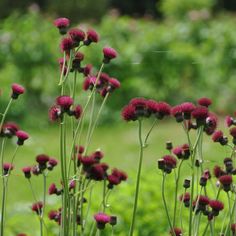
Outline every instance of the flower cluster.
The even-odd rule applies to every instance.
[[[98,213],[94,215],[94,218],[96,222],[97,226],[97,228],[101,230],[104,229],[106,224],[108,223],[113,226],[117,224],[117,217],[115,216],[110,216],[104,213]]]

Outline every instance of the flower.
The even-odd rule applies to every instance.
[[[21,130],[18,130],[16,133],[16,137],[18,138],[17,143],[19,146],[23,145],[25,140],[27,140],[29,137],[28,133],[25,132]]]
[[[120,88],[120,83],[117,79],[113,78],[109,78],[109,82],[107,90],[107,92],[111,92],[110,93],[114,91],[116,89]]]
[[[0,135],[6,136],[6,137],[10,138],[15,135],[18,130],[19,130],[19,126],[13,122],[9,122],[5,123],[2,127],[2,131],[1,129]]]
[[[168,104],[164,102],[159,102],[157,106],[157,111],[155,115],[158,119],[163,119],[165,115],[166,116],[167,116],[171,114],[171,106]]]
[[[68,111],[73,103],[73,99],[69,96],[65,95],[63,95],[56,98],[56,104],[61,107],[62,110],[67,111]]]
[[[199,99],[197,100],[199,101],[197,101],[199,105],[206,107],[210,106],[212,103],[211,99],[204,97]]]
[[[234,125],[235,122],[234,121],[233,117],[230,116],[226,116],[225,119],[225,123],[227,127],[231,127],[230,126]]]
[[[39,202],[37,202],[33,204],[32,205],[31,210],[32,208],[32,211],[36,212],[37,215],[41,215],[43,206],[43,204],[40,200]]]
[[[224,176],[220,176],[219,179],[220,183],[223,185],[223,189],[227,192],[229,191],[233,180],[231,175],[222,175]]]
[[[49,187],[48,191],[49,195],[57,194],[58,192],[57,188],[55,184],[56,183],[52,183]]]
[[[105,64],[109,63],[111,59],[113,59],[117,57],[117,53],[116,50],[110,47],[104,47],[103,49],[103,53],[104,57],[103,61]]]
[[[94,218],[97,224],[97,228],[100,229],[104,229],[106,224],[110,222],[110,216],[104,213],[98,213],[94,215]]]
[[[13,85],[12,83],[11,89],[12,87],[12,91],[11,98],[13,99],[17,99],[19,95],[24,94],[25,90],[24,87],[18,84],[14,83]]]
[[[104,157],[104,153],[102,151],[98,150],[94,152],[94,154],[93,152],[91,156],[96,160],[99,161]]]
[[[198,126],[203,125],[205,124],[206,118],[207,118],[209,114],[208,113],[208,109],[205,107],[196,107],[194,111],[193,110],[192,115],[196,120]]]
[[[62,35],[67,33],[67,27],[69,26],[70,22],[68,18],[56,18],[58,19],[54,20],[54,24],[59,30],[60,34],[62,34]]]
[[[75,29],[70,29],[68,33],[69,33],[70,36],[73,41],[75,46],[79,46],[79,43],[85,39],[85,34],[82,30],[74,28]]]
[[[58,212],[55,210],[51,210],[48,214],[48,218],[51,220],[55,220],[58,216]]]
[[[195,109],[195,105],[193,103],[189,102],[184,102],[186,103],[183,103],[179,106],[181,106],[181,109],[184,115],[184,119],[190,120],[189,119],[191,118],[191,114],[194,110]]]
[[[52,106],[49,110],[49,119],[52,121],[58,121],[61,116],[61,110],[59,106],[53,105],[55,106]]]
[[[181,195],[179,199],[181,200],[179,201],[183,201],[183,202],[185,206],[185,207],[189,207],[190,203],[190,194],[191,193],[187,192],[186,193]]]
[[[162,170],[168,174],[171,173],[172,169],[176,168],[177,162],[175,158],[171,155],[167,155],[165,156],[161,159],[158,162],[158,168]]]
[[[87,37],[85,41],[84,40],[84,45],[88,45],[87,46],[91,44],[92,43],[97,43],[99,40],[99,36],[96,31],[93,30],[93,29],[89,29],[91,30],[88,30],[86,34],[87,34]]]
[[[183,121],[184,119],[182,112],[182,107],[181,105],[177,105],[171,108],[171,113],[175,118],[178,123]]]
[[[11,173],[10,172],[14,169],[14,165],[10,163],[4,163],[3,166],[3,175],[7,175]]]
[[[81,117],[82,113],[82,107],[79,105],[77,105],[74,110],[73,113],[73,114],[77,120],[78,119]]]
[[[213,173],[216,178],[220,178],[219,177],[226,174],[222,169],[220,166],[216,165],[215,167],[214,165]]]
[[[22,172],[24,173],[26,179],[27,177],[27,179],[31,178],[31,172],[32,168],[29,166],[22,168]]]
[[[235,224],[231,224],[231,230],[234,235],[236,231],[236,224],[234,223]]]
[[[62,51],[65,52],[69,53],[68,52],[72,49],[73,49],[74,45],[73,40],[71,38],[67,37],[68,38],[63,38],[61,41],[61,42],[60,46]]]
[[[96,181],[100,181],[105,179],[106,175],[106,170],[104,170],[103,166],[100,164],[94,164],[96,165],[92,165],[91,169],[90,169],[88,174],[89,174],[88,176],[89,178],[94,180]]]
[[[57,166],[58,162],[56,159],[50,157],[48,161],[48,165],[47,166],[48,170],[53,170],[54,167]]]
[[[49,160],[50,159],[49,156],[48,156],[44,154],[41,154],[36,156],[36,161],[39,165],[39,169],[42,170],[46,169],[47,168],[46,164]]]
[[[236,136],[236,127],[234,127],[230,129],[230,134],[235,140]]]
[[[121,112],[122,118],[126,121],[136,121],[138,117],[136,116],[135,107],[129,104],[130,105],[126,105],[122,110],[122,114]]]
[[[176,227],[175,227],[171,230],[170,231],[170,235],[173,236],[182,236],[183,234],[181,229]]]
[[[209,204],[213,211],[214,216],[216,216],[220,213],[218,212],[224,209],[224,205],[221,201],[215,200],[211,200]]]

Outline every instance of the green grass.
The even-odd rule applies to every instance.
[[[21,171],[21,168],[26,165],[33,165],[37,154],[45,153],[59,159],[59,132],[56,124],[43,130],[41,129],[28,130],[31,137],[24,146],[20,148],[15,162],[15,168],[10,179],[8,199],[7,222],[6,228],[10,229],[6,236],[14,235],[21,230],[33,235],[38,226],[37,218],[32,213],[30,207],[33,201],[28,184]],[[137,122],[127,123],[122,122],[118,125],[110,124],[98,128],[94,135],[92,144],[89,150],[91,152],[99,147],[105,154],[104,160],[112,167],[120,168],[126,171],[130,177],[126,183],[115,190],[115,194],[111,197],[111,202],[115,205],[110,208],[114,214],[118,213],[121,217],[120,228],[128,230],[131,214],[135,182],[135,172],[137,168],[138,160],[138,149]],[[167,225],[160,196],[160,188],[161,178],[160,173],[157,169],[157,160],[167,153],[165,149],[165,142],[169,140],[173,142],[174,146],[187,143],[181,126],[173,122],[168,122],[161,121],[154,130],[150,138],[149,146],[145,151],[144,164],[142,174],[142,181],[146,183],[141,186],[141,190],[138,215],[143,217],[137,221],[138,228],[143,227],[141,231],[135,233],[138,235],[151,235],[152,231],[148,231],[155,221],[159,222],[159,228],[154,232],[163,234],[167,229]],[[204,157],[206,161],[206,165],[210,167],[216,162],[222,163],[223,158],[229,154],[227,150],[219,145],[211,142],[210,138],[205,136],[204,139]],[[33,176],[32,181],[38,197],[42,197],[42,178]],[[59,165],[54,171],[49,174],[48,183],[55,182],[59,185],[60,179]],[[5,161],[9,161],[15,147],[11,139],[8,143],[5,157]],[[47,210],[59,204],[59,198],[50,195],[47,199],[48,205]],[[172,179],[168,184],[167,194],[169,201],[173,195],[174,185]],[[191,175],[187,164],[184,168],[185,177]],[[147,123],[145,127],[146,132],[151,124]],[[118,235],[127,235],[127,232],[123,232]],[[72,144],[68,141],[68,147]],[[119,202],[125,203],[123,204],[115,204]],[[150,211],[153,212],[150,217]],[[155,209],[159,210],[154,213]]]

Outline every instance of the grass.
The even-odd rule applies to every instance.
[[[31,165],[35,163],[35,156],[42,153],[46,153],[59,159],[59,131],[56,124],[46,129],[33,129],[28,131],[31,137],[29,141],[20,149],[15,162],[15,168],[10,179],[8,199],[7,224],[7,228],[10,229],[7,233],[8,236],[14,235],[21,230],[33,235],[38,226],[37,218],[32,213],[30,207],[33,201],[28,184],[21,171],[21,168],[26,165]],[[94,135],[92,145],[89,151],[93,151],[99,147],[105,154],[104,161],[108,163],[111,167],[116,167],[124,170],[131,176],[125,185],[119,188],[111,199],[112,203],[121,202],[125,202],[122,206],[116,205],[110,209],[117,211],[122,217],[121,228],[125,227],[128,231],[128,223],[130,219],[134,190],[134,180],[138,162],[138,149],[137,122],[127,123],[122,122],[118,125],[110,124],[98,128]],[[148,148],[145,149],[144,166],[142,174],[142,181],[145,182],[149,181],[149,183],[141,184],[140,206],[138,214],[143,215],[147,218],[142,218],[142,222],[138,220],[138,224],[146,224],[147,230],[143,229],[139,232],[136,232],[137,235],[152,235],[148,230],[148,224],[156,218],[147,216],[149,210],[159,209],[156,216],[160,223],[159,230],[155,231],[161,233],[165,232],[167,226],[160,197],[158,198],[156,190],[160,196],[160,174],[157,170],[157,159],[168,153],[165,150],[165,142],[171,140],[175,146],[185,143],[186,141],[182,128],[174,122],[165,121],[161,121],[154,130],[151,136]],[[205,137],[204,154],[207,166],[211,168],[215,162],[222,163],[224,157],[228,155],[228,150],[216,144],[212,143],[209,137]],[[31,178],[38,197],[42,196],[42,180],[41,176],[35,177]],[[59,186],[60,180],[59,166],[49,175],[48,183],[56,182]],[[5,158],[5,161],[9,161],[14,149],[13,141],[8,142]],[[58,204],[57,198],[50,195],[47,199],[48,204],[53,206]],[[166,193],[169,199],[173,194],[171,186],[174,187],[173,181]],[[186,177],[188,174],[188,166],[185,166]],[[151,124],[148,123],[145,127],[147,131]],[[124,215],[124,206],[129,207]],[[125,232],[118,235],[127,235]],[[148,202],[149,205],[144,205]]]

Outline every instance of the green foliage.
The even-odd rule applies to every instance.
[[[210,10],[212,9],[216,2],[215,0],[177,0],[179,1],[173,0],[162,0],[161,5],[161,9],[163,14],[167,17],[171,17],[182,19],[182,18],[186,18],[187,14],[191,11]]]

